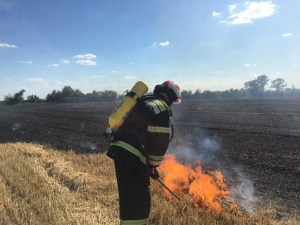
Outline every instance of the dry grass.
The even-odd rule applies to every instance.
[[[113,162],[104,154],[77,154],[73,152],[57,151],[45,148],[41,145],[20,143],[0,144],[0,224],[29,224],[34,225],[49,224],[53,225],[76,224],[118,224],[118,197]],[[152,206],[149,224],[170,225],[179,224],[186,225],[215,224],[253,224],[257,225],[278,224],[300,224],[296,219],[292,221],[272,221],[273,212],[268,210],[260,211],[251,216],[238,212],[230,212],[229,209],[216,214],[206,209],[194,208],[188,199],[180,201],[174,199],[168,200],[162,193],[162,187],[153,180],[151,184],[152,194]]]

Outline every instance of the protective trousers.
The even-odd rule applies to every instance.
[[[150,195],[150,183],[148,171],[147,166],[143,164],[138,166],[133,165],[121,157],[119,156],[115,156],[114,159],[115,168],[118,186],[119,197],[120,215],[120,224],[125,225],[143,225],[148,223],[148,219],[150,211],[151,200]]]

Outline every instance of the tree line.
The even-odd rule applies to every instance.
[[[13,95],[9,94],[4,96],[4,104],[12,105],[25,102],[32,103],[40,103],[44,102],[49,103],[67,103],[90,102],[101,102],[114,101],[123,99],[128,91],[121,95],[120,95],[115,91],[110,90],[100,91],[95,91],[95,90],[91,93],[84,94],[79,89],[73,90],[70,86],[66,86],[61,90],[54,90],[47,95],[45,99],[41,99],[35,95],[31,95],[27,96],[27,100],[24,99],[23,95],[25,91],[24,89],[17,93]]]
[[[236,98],[249,98],[270,97],[275,97],[296,96],[300,96],[300,89],[296,89],[293,84],[291,88],[286,88],[287,84],[284,79],[280,78],[271,81],[270,89],[271,88],[275,90],[264,90],[268,84],[269,80],[266,75],[260,75],[255,79],[244,83],[244,87],[240,89],[234,89],[232,88],[228,90],[222,91],[210,91],[208,90],[202,91],[199,89],[194,92],[190,91],[183,90],[181,93],[183,99],[213,99]]]
[[[276,90],[264,90],[269,81],[268,77],[265,75],[259,75],[256,79],[249,81],[244,84],[244,88],[238,89],[231,89],[223,91],[210,91],[208,90],[202,91],[198,88],[194,93],[190,90],[184,90],[181,92],[182,96],[182,99],[213,99],[234,98],[267,97],[299,96],[300,96],[300,89],[296,89],[292,84],[292,88],[286,88],[287,84],[284,79],[278,78],[272,81],[270,88],[274,89]],[[70,86],[66,86],[60,91],[54,90],[47,95],[45,99],[41,99],[35,95],[31,95],[27,96],[27,100],[24,100],[23,93],[24,95],[25,90],[23,89],[19,92],[13,95],[9,94],[4,96],[4,104],[12,105],[21,103],[25,102],[32,103],[40,103],[44,102],[49,103],[67,103],[90,102],[104,102],[122,100],[128,92],[128,90],[124,91],[123,94],[119,94],[115,91],[110,90],[98,91],[95,90],[91,93],[84,94],[79,89],[73,90]]]

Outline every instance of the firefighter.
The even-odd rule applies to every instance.
[[[171,121],[172,113],[170,107],[173,103],[181,103],[181,97],[180,86],[169,80],[160,85],[156,85],[152,95],[146,95],[141,99],[130,113],[122,126],[115,132],[106,155],[114,160],[119,195],[120,217],[120,224],[133,225],[140,225],[148,223],[151,202],[150,195],[150,180],[149,175],[153,179],[160,178],[156,169],[161,163],[166,152],[170,141],[173,135],[173,127]]]

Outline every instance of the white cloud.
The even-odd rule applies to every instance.
[[[55,80],[54,80],[49,83],[60,84],[61,84],[61,81]]]
[[[213,11],[212,16],[218,16],[222,14],[222,13],[217,12]]]
[[[31,83],[31,87],[40,88],[45,88],[49,87],[49,85],[48,81],[47,81],[42,78],[29,78],[25,80]]]
[[[96,58],[96,55],[90,54],[87,54],[83,55],[76,55],[72,58],[83,59],[92,59]]]
[[[163,43],[158,44],[161,46],[167,46],[171,43],[168,41],[167,41]]]
[[[169,45],[171,43],[168,41],[164,42],[162,42],[158,44],[158,42],[154,42],[151,47],[157,47],[159,45],[164,47]]]
[[[119,71],[111,71],[111,73],[119,73]]]
[[[126,76],[125,79],[138,79],[136,77],[132,76]]]
[[[26,81],[33,82],[46,82],[41,78],[30,78],[26,79]]]
[[[220,78],[216,77],[211,77],[207,79],[211,80],[218,80]]]
[[[88,66],[91,66],[96,65],[96,62],[95,62],[91,60],[79,60],[75,62],[78,64],[84,65]]]
[[[250,77],[255,78],[256,78],[260,75],[258,74],[251,74]]]
[[[95,75],[91,77],[96,78],[102,78],[107,76],[105,75],[101,75],[97,76]]]
[[[236,5],[230,5],[229,8],[229,13],[231,14],[228,18],[230,19],[227,21],[222,22],[222,23],[237,24],[253,23],[253,20],[271,16],[275,13],[275,9],[276,5],[271,2],[273,1],[268,1],[262,2],[264,1],[258,2],[253,2],[247,1],[244,6],[244,10],[243,11],[235,12],[237,8]]]
[[[277,75],[282,75],[284,73],[278,72],[277,71]]]
[[[26,64],[32,64],[32,61],[17,61],[15,62]]]
[[[61,58],[60,63],[66,64],[69,63],[69,60]]]
[[[59,65],[57,64],[48,64],[47,66],[53,67],[57,67]]]
[[[250,67],[252,66],[255,67],[257,66],[257,64],[252,64],[252,65],[248,63],[243,66]]]
[[[235,8],[236,10],[236,5],[229,5],[229,10],[232,14]]]
[[[300,67],[300,64],[295,64],[297,65],[293,65],[296,67]]]
[[[8,44],[4,43],[0,43],[0,47],[3,48],[17,48],[17,46],[15,45]]]
[[[282,35],[285,37],[292,36],[292,33],[287,33]]]

